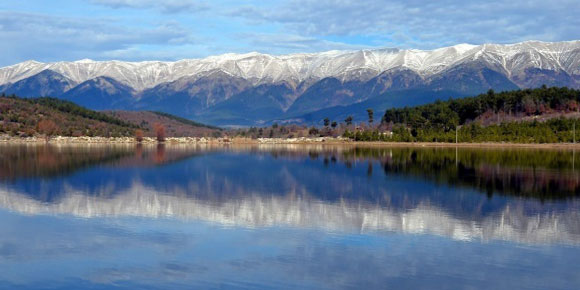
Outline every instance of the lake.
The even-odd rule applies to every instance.
[[[526,149],[414,148],[370,148],[349,146],[295,145],[200,146],[158,145],[5,145],[0,145],[0,289],[248,289],[571,289],[580,289],[580,154],[574,151]]]

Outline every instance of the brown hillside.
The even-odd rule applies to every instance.
[[[221,131],[215,128],[204,127],[203,125],[197,126],[179,121],[179,120],[148,111],[105,111],[105,113],[111,116],[136,125],[141,127],[145,130],[145,135],[151,137],[155,136],[153,127],[155,123],[163,125],[166,129],[166,133],[168,137],[192,137],[215,136],[221,135]]]
[[[8,134],[12,136],[32,136],[43,135],[49,132],[50,135],[71,136],[100,136],[109,137],[132,136],[137,127],[104,114],[82,108],[72,103],[49,98],[37,99],[27,99],[0,97],[0,135],[4,134]]]

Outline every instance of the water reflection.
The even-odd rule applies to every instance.
[[[168,217],[200,220],[247,227],[286,226],[361,233],[391,231],[407,233],[425,233],[445,236],[460,240],[505,240],[528,243],[557,243],[576,244],[580,242],[580,204],[578,200],[578,173],[574,167],[574,153],[565,151],[446,149],[420,148],[369,148],[314,146],[236,146],[224,147],[202,146],[130,146],[126,145],[106,146],[2,146],[0,165],[0,207],[25,214],[68,214],[83,217],[115,216]]]
[[[242,197],[220,202],[214,202],[194,197],[188,197],[179,192],[161,192],[136,183],[133,187],[110,198],[90,196],[73,189],[63,198],[56,203],[43,203],[15,192],[0,191],[0,206],[18,212],[28,214],[64,214],[82,217],[118,216],[134,216],[154,218],[169,217],[207,221],[227,225],[250,227],[277,226],[288,226],[308,228],[321,228],[328,231],[343,231],[361,233],[384,231],[393,231],[412,234],[423,233],[445,236],[459,240],[503,240],[527,243],[555,243],[578,244],[580,240],[580,205],[575,204],[563,211],[538,213],[533,215],[527,214],[523,204],[515,204],[504,208],[492,215],[457,216],[445,209],[425,202],[404,211],[396,207],[380,207],[376,205],[350,202],[346,200],[334,203],[311,199],[297,198],[295,194],[290,193],[283,197],[273,196],[265,196],[259,193],[246,193]]]

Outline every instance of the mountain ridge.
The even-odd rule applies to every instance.
[[[478,45],[462,44],[430,50],[402,49],[390,48],[291,54],[274,56],[255,52],[243,54],[226,54],[197,59],[188,59],[171,62],[153,61],[134,62],[81,60],[72,62],[43,63],[30,61],[0,68],[0,91],[29,97],[49,95],[60,98],[71,99],[94,109],[147,110],[161,111],[216,125],[256,125],[274,119],[291,118],[337,106],[348,106],[375,98],[388,99],[393,93],[407,90],[424,91],[424,94],[414,94],[413,103],[431,100],[431,95],[444,91],[454,98],[477,94],[492,89],[497,91],[540,87],[542,85],[580,88],[580,40],[561,42],[548,42],[530,41],[511,44],[486,44]],[[370,103],[389,104],[389,100]],[[380,105],[375,110],[386,109]]]
[[[292,79],[303,81],[310,77],[320,78],[333,77],[340,77],[342,73],[355,69],[365,69],[374,70],[380,73],[396,67],[405,67],[417,72],[424,78],[440,72],[449,67],[472,57],[473,59],[482,57],[503,64],[502,68],[507,72],[517,69],[518,59],[504,63],[494,57],[510,58],[523,51],[530,53],[534,52],[541,56],[551,56],[559,61],[545,63],[542,58],[533,60],[535,66],[546,66],[550,69],[560,69],[570,74],[580,74],[580,59],[562,64],[557,55],[580,49],[580,39],[575,41],[553,42],[528,41],[511,44],[484,44],[478,45],[462,44],[430,50],[384,48],[380,49],[348,50],[341,51],[335,50],[316,53],[299,53],[283,55],[272,55],[255,52],[240,54],[231,53],[195,59],[184,59],[171,62],[163,61],[151,61],[131,62],[114,60],[106,61],[95,61],[86,59],[77,61],[44,63],[31,60],[0,68],[0,85],[16,82],[48,69],[61,74],[78,84],[90,79],[102,76],[108,76],[139,91],[167,82],[174,81],[184,76],[203,76],[217,69],[232,75],[248,79],[274,82],[283,79]],[[120,76],[133,68],[133,74],[140,74],[151,78],[146,79],[135,76]],[[287,75],[275,75],[281,71],[276,68],[286,68]],[[327,68],[320,68],[321,64],[327,66],[329,62],[337,63]],[[181,72],[185,67],[190,69]]]

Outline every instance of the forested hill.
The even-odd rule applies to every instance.
[[[580,100],[580,90],[552,87],[541,87],[543,88],[520,90],[497,93],[490,89],[487,94],[470,97],[445,101],[438,101],[434,103],[413,107],[387,109],[382,120],[385,124],[390,122],[406,124],[412,127],[420,128],[429,127],[441,127],[452,128],[456,125],[461,125],[475,121],[487,122],[510,121],[531,116],[538,116],[556,113],[560,114],[565,113],[578,112]]]
[[[78,136],[96,136],[111,137],[134,136],[136,130],[141,129],[145,136],[154,136],[153,126],[163,126],[168,137],[185,136],[209,136],[222,132],[217,128],[208,126],[166,114],[162,114],[151,112],[100,112],[87,109],[71,102],[58,99],[45,97],[41,98],[24,98],[0,96],[0,135],[5,134],[24,137],[43,135]]]
[[[580,90],[544,86],[537,89],[528,89],[495,93],[492,89],[486,94],[460,99],[452,99],[414,107],[387,109],[382,119],[382,125],[387,127],[393,131],[395,139],[399,138],[405,141],[455,141],[455,128],[459,126],[459,141],[469,142],[474,141],[504,141],[530,143],[563,142],[571,142],[575,140],[574,132],[576,119],[580,116]]]
[[[24,137],[42,134],[68,136],[111,136],[115,137],[124,136],[133,136],[134,132],[139,126],[121,120],[102,113],[87,109],[70,102],[52,98],[43,98],[25,99],[12,96],[13,97],[0,97],[0,134],[8,134],[12,136],[20,136]]]

